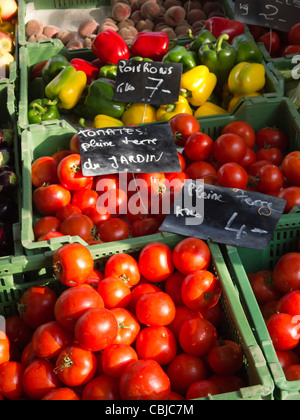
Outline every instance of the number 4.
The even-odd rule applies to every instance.
[[[225,230],[229,231],[236,232],[236,239],[241,239],[243,235],[244,237],[248,235],[247,234],[244,230],[246,227],[246,225],[242,225],[240,229],[236,229],[231,227],[231,226],[238,215],[239,214],[235,212],[229,220],[225,228]]]

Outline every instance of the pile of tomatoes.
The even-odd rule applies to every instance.
[[[300,380],[300,241],[299,239],[298,251],[286,253],[278,260],[273,270],[262,270],[248,275],[253,292],[259,304],[280,363],[288,381]]]
[[[172,400],[193,399],[237,390],[247,385],[241,376],[243,364],[243,351],[238,344],[221,336],[219,330],[222,319],[220,300],[223,287],[210,270],[212,256],[207,244],[200,239],[186,238],[177,244],[174,250],[162,243],[152,243],[144,247],[137,258],[127,254],[115,254],[108,259],[102,272],[98,270],[88,249],[80,244],[68,244],[54,252],[53,265],[55,274],[64,291],[58,296],[48,287],[34,286],[25,291],[19,303],[19,314],[6,319],[6,334],[0,331],[0,395],[8,399],[61,400],[153,400],[157,399]]]

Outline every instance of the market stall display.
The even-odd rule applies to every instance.
[[[132,401],[161,400],[165,408],[170,400],[187,401],[186,407],[196,408],[196,400],[299,400],[299,293],[300,147],[298,23],[287,31],[288,23],[296,19],[288,2],[275,8],[287,19],[265,23],[266,14],[255,16],[255,7],[248,8],[237,1],[173,0],[99,1],[95,0],[1,1],[0,58],[6,64],[0,83],[0,400],[97,400]],[[256,6],[264,8],[264,0]]]

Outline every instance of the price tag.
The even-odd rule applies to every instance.
[[[210,239],[216,242],[236,246],[258,249],[266,249],[273,235],[274,231],[286,205],[286,200],[260,193],[209,185],[197,181],[187,180],[171,211],[160,228],[161,231],[196,237],[202,239]]]
[[[148,125],[137,127],[117,127],[97,129],[88,129],[79,131],[79,138],[80,152],[82,163],[82,171],[84,176],[94,176],[126,172],[131,173],[141,172],[145,173],[164,172],[180,172],[181,169],[171,126],[168,124],[160,125]]]
[[[179,96],[182,72],[182,64],[174,63],[150,62],[144,61],[124,60],[120,60],[118,64],[118,68],[114,98],[115,101],[135,103],[141,103],[157,105],[164,105],[171,104],[178,101]]]
[[[299,23],[300,11],[300,0],[235,0],[235,19],[241,22],[256,25],[263,26],[287,32],[297,23]]]

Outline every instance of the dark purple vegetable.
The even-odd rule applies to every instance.
[[[0,149],[0,168],[1,168],[9,164],[11,160],[11,151],[10,151],[6,149],[2,149],[1,151]]]
[[[6,196],[7,195],[2,194],[1,196],[0,194],[0,221],[10,223],[12,224],[17,222],[18,220],[18,207],[15,201],[11,198]]]
[[[0,193],[6,192],[12,190],[17,184],[17,177],[15,173],[16,172],[10,171],[0,172]]]
[[[14,145],[13,144],[14,134],[14,130],[12,129],[0,129],[0,147],[5,147]]]

